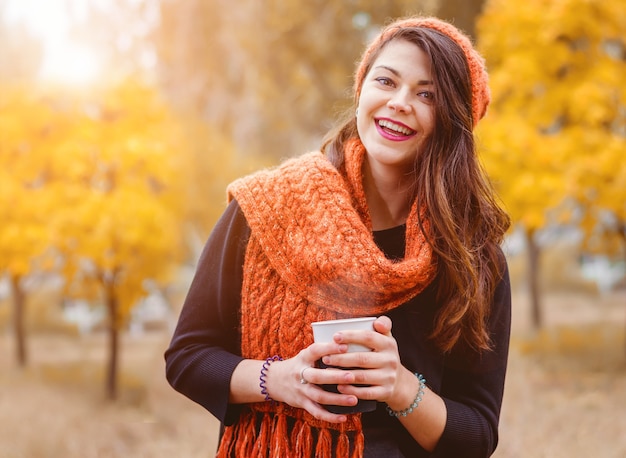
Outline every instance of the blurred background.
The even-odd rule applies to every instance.
[[[391,18],[418,13],[446,18],[471,35],[488,63],[493,101],[477,132],[481,159],[514,222],[505,244],[513,281],[513,335],[497,457],[625,457],[626,449],[626,0],[523,0],[386,0],[0,0],[0,413],[0,457],[209,457],[216,448],[217,424],[210,414],[170,389],[165,380],[163,358],[201,248],[226,204],[225,185],[236,177],[314,149],[340,113],[349,107],[352,71],[366,42]]]

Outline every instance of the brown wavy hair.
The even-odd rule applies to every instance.
[[[430,57],[435,94],[434,116],[435,120],[433,131],[415,158],[413,193],[419,204],[427,209],[426,217],[430,223],[429,240],[437,256],[438,274],[437,299],[442,304],[435,321],[431,337],[442,351],[449,352],[458,342],[463,342],[473,349],[486,350],[490,348],[490,337],[487,330],[487,321],[496,285],[502,277],[506,267],[500,244],[511,220],[500,206],[489,181],[478,160],[473,133],[472,91],[469,67],[464,52],[456,42],[444,34],[425,27],[402,27],[395,29],[366,53],[360,65],[367,73],[384,47],[393,40],[405,40],[416,45]],[[358,138],[354,108],[351,108],[337,127],[327,135],[323,142],[322,151],[337,168],[342,168],[344,146],[349,139]],[[358,95],[355,91],[355,108],[358,103]]]

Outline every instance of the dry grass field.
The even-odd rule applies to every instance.
[[[13,358],[13,342],[9,331],[0,333],[0,458],[173,458],[206,458],[214,455],[217,426],[210,414],[173,391],[164,380],[163,352],[169,340],[168,332],[153,332],[142,337],[125,336],[122,343],[120,400],[112,404],[105,402],[103,376],[105,340],[103,335],[78,336],[60,332],[39,333],[31,336],[29,344],[30,363],[26,370],[16,369]],[[588,292],[550,295],[545,296],[546,328],[540,333],[529,332],[527,302],[524,294],[515,294],[513,340],[501,426],[501,441],[495,456],[500,458],[583,457],[626,458],[626,365],[624,326],[626,322],[626,296],[623,291],[603,298]]]
[[[500,426],[500,444],[494,456],[500,458],[581,458],[585,457],[614,458],[626,458],[626,342],[624,330],[626,323],[626,294],[622,292],[602,299],[578,294],[562,295],[550,295],[545,299],[546,327],[541,333],[532,333],[524,326],[522,317],[515,318],[504,402]],[[524,297],[516,299],[514,310],[527,316]]]
[[[12,359],[6,356],[12,351],[12,344],[6,336],[0,342],[0,458],[22,458],[205,457],[211,456],[215,446],[216,423],[210,415],[172,390],[164,379],[162,352],[169,340],[165,334],[155,334],[136,339],[127,336],[123,341],[120,399],[114,403],[105,402],[103,376],[105,340],[101,335],[87,337],[35,336],[30,343],[31,362],[26,370],[21,371],[14,368]]]

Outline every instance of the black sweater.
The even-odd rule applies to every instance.
[[[498,423],[502,400],[509,345],[511,310],[509,277],[506,271],[495,292],[489,322],[489,330],[494,350],[478,354],[459,345],[449,354],[445,355],[428,339],[439,304],[436,299],[436,281],[414,299],[387,314],[393,322],[392,334],[397,341],[402,364],[411,371],[423,374],[429,387],[443,398],[447,409],[447,419],[445,429],[434,455],[429,455],[412,438],[397,419],[390,417],[381,404],[375,411],[362,415],[366,445],[365,456],[375,448],[371,441],[374,435],[394,444],[404,456],[485,457],[494,453],[498,438]],[[241,407],[228,403],[231,374],[241,360],[239,324],[243,262],[250,229],[237,203],[233,200],[218,222],[204,248],[169,347],[165,353],[167,379],[176,390],[204,407],[226,426],[237,420]],[[403,258],[405,243],[405,226],[374,232],[375,242],[389,258]],[[385,458],[391,455],[385,451]]]

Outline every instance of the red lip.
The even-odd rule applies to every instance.
[[[375,118],[374,122],[377,130],[380,135],[384,138],[388,140],[398,142],[407,140],[412,138],[417,134],[414,130],[402,123],[388,118]],[[413,133],[408,135],[398,132],[392,133],[391,131],[380,126],[380,121],[388,121],[401,126],[412,131]]]

